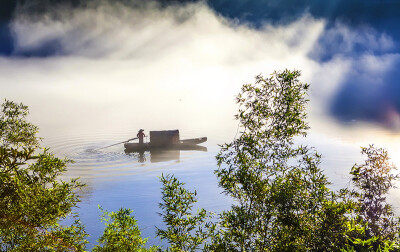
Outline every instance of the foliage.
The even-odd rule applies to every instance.
[[[147,240],[141,237],[141,232],[137,224],[137,220],[132,216],[130,215],[133,211],[129,209],[122,208],[116,212],[108,212],[100,208],[103,212],[102,219],[106,226],[102,236],[98,241],[101,244],[95,246],[92,251],[95,252],[107,252],[120,251],[131,252],[135,251],[139,252],[152,251],[157,251],[158,247],[157,246],[153,246],[149,248],[145,248]]]
[[[199,209],[195,215],[191,214],[193,204],[197,202],[196,196],[197,192],[190,192],[183,187],[184,183],[179,182],[178,179],[171,175],[162,175],[160,179],[163,184],[162,193],[162,197],[163,203],[159,203],[160,207],[163,211],[161,214],[163,221],[168,228],[165,230],[158,228],[156,232],[160,238],[168,241],[170,246],[166,251],[196,251],[209,237],[215,229],[215,225],[208,221],[211,217],[212,214],[203,209]]]
[[[242,87],[242,91],[236,98],[240,107],[235,119],[239,120],[240,134],[232,143],[223,145],[217,157],[219,168],[216,172],[220,185],[225,194],[233,198],[236,202],[229,211],[223,212],[220,216],[222,228],[213,240],[212,249],[230,251],[337,251],[350,241],[349,237],[352,233],[348,229],[349,217],[357,203],[349,198],[346,190],[335,193],[328,188],[329,182],[319,167],[321,156],[312,148],[305,146],[295,146],[294,141],[295,137],[305,136],[308,129],[305,110],[307,102],[306,96],[309,85],[299,81],[300,72],[286,70],[282,72],[274,72],[271,77],[266,79],[260,75],[256,76],[255,84],[247,84]]]
[[[26,106],[6,100],[1,106],[0,119],[0,244],[0,250],[5,251],[83,251],[86,243],[83,227],[77,219],[71,226],[58,226],[58,221],[71,213],[71,209],[76,205],[79,200],[75,190],[81,188],[82,184],[75,179],[68,181],[61,181],[56,178],[66,170],[66,164],[70,161],[57,158],[47,149],[40,150],[39,139],[36,135],[38,128],[25,120],[29,110]]]
[[[390,205],[386,203],[386,195],[393,186],[393,182],[399,178],[399,175],[393,173],[396,167],[389,162],[389,158],[387,150],[370,145],[369,147],[363,147],[361,153],[367,155],[367,159],[363,165],[355,164],[351,170],[352,180],[355,189],[349,195],[356,204],[352,214],[352,219],[349,226],[349,231],[347,235],[350,243],[347,247],[349,250],[354,249],[357,251],[365,250],[366,251],[392,251],[400,249],[399,231],[400,227],[399,219],[396,218]]]

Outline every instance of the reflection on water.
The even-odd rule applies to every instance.
[[[137,159],[140,163],[144,163],[145,162],[149,159],[147,153],[145,151],[135,152],[127,152],[125,149],[125,152],[126,154],[131,156]]]
[[[139,163],[144,163],[149,160],[152,163],[171,161],[175,161],[179,162],[180,160],[180,156],[181,150],[185,151],[198,151],[207,152],[207,147],[196,145],[192,145],[194,146],[179,146],[179,148],[174,147],[154,148],[148,151],[131,151],[127,149],[123,151],[128,155],[137,159]]]
[[[140,163],[144,163],[148,161],[152,163],[163,162],[170,161],[174,161],[179,162],[180,160],[180,151],[178,150],[158,150],[144,151],[132,152],[128,151],[125,149],[126,154],[136,158]]]

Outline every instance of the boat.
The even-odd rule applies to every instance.
[[[165,149],[174,150],[194,150],[207,151],[207,148],[203,146],[199,146],[198,144],[203,143],[207,141],[207,137],[202,137],[198,138],[179,140],[179,130],[167,130],[163,131],[150,131],[150,142],[146,143],[124,143],[125,152],[141,152],[155,150],[161,150]]]
[[[159,146],[155,146],[150,143],[125,143],[124,146],[125,148],[125,152],[138,152],[156,150],[190,150],[207,151],[207,147],[202,146],[198,145],[195,143],[200,138],[195,138],[197,139],[191,139],[183,140],[179,143],[175,143],[168,145]],[[203,141],[202,142],[198,142],[199,143],[205,142],[207,139],[206,137],[202,137]],[[184,142],[187,141],[189,142]]]
[[[203,137],[199,138],[189,139],[184,140],[180,140],[180,145],[196,145],[207,141],[207,137]]]

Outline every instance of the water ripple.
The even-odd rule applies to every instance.
[[[164,152],[151,155],[148,151],[142,154],[136,153],[125,154],[123,144],[120,144],[106,148],[103,147],[120,142],[133,137],[125,132],[121,131],[116,133],[110,134],[98,132],[97,134],[87,134],[67,136],[68,135],[61,136],[47,137],[44,142],[44,146],[49,146],[54,153],[59,157],[71,159],[74,163],[68,165],[68,170],[64,177],[79,177],[85,180],[97,178],[106,179],[124,178],[128,176],[147,175],[151,174],[162,169],[167,169],[178,165],[183,161],[188,160],[192,158],[190,152],[185,152],[182,154],[178,151]]]

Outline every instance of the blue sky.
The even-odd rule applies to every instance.
[[[316,103],[322,111],[340,123],[346,124],[357,121],[375,124],[390,130],[400,130],[400,85],[398,81],[400,74],[400,28],[400,1],[360,1],[338,0],[334,1],[302,0],[257,0],[174,1],[150,2],[138,1],[80,1],[76,0],[42,1],[26,1],[17,4],[13,1],[2,1],[0,10],[0,54],[2,59],[15,60],[65,57],[106,58],[112,55],[149,55],[154,54],[163,55],[185,45],[175,41],[171,37],[182,35],[186,31],[182,27],[188,26],[188,34],[192,26],[197,35],[187,36],[195,45],[197,36],[204,40],[218,33],[219,28],[239,41],[245,37],[247,33],[254,35],[255,45],[251,42],[232,44],[231,52],[221,55],[221,60],[237,51],[238,55],[235,60],[247,62],[256,57],[264,40],[266,48],[269,43],[278,48],[271,51],[267,48],[261,50],[259,57],[268,57],[272,53],[279,52],[288,60],[287,67],[298,67],[310,76],[307,80],[316,87],[313,96],[322,100],[323,104]],[[137,28],[128,28],[127,20],[132,20],[137,13],[144,13],[140,22],[156,13],[162,15],[155,18],[157,22],[148,21],[137,27],[144,36],[149,36],[146,41],[135,41],[136,37],[120,36],[133,42],[123,46],[124,51],[112,42],[113,29],[119,29],[117,21],[108,22],[108,17],[120,18],[121,30],[126,28],[135,33]],[[179,27],[176,34],[165,32],[165,42],[157,27],[164,25],[165,19],[172,23],[167,29],[175,31],[173,26]],[[218,20],[210,30],[217,29],[214,34],[196,22],[206,24],[211,17]],[[288,50],[295,55],[300,54],[307,64],[300,62],[296,63],[287,56]],[[87,22],[84,17],[97,14],[96,22]],[[277,64],[277,70],[285,66],[285,60]],[[190,49],[186,54],[195,50],[202,50],[201,46]],[[117,6],[107,10],[101,6]],[[271,61],[282,56],[271,56]],[[279,47],[279,39],[282,40],[283,47]],[[99,11],[103,13],[103,17],[98,16]],[[154,28],[155,34],[148,34]],[[140,47],[137,43],[149,45]],[[204,48],[211,46],[205,42]],[[215,53],[214,61],[219,54]],[[99,34],[94,31],[100,29]],[[141,30],[145,26],[149,28]]]

